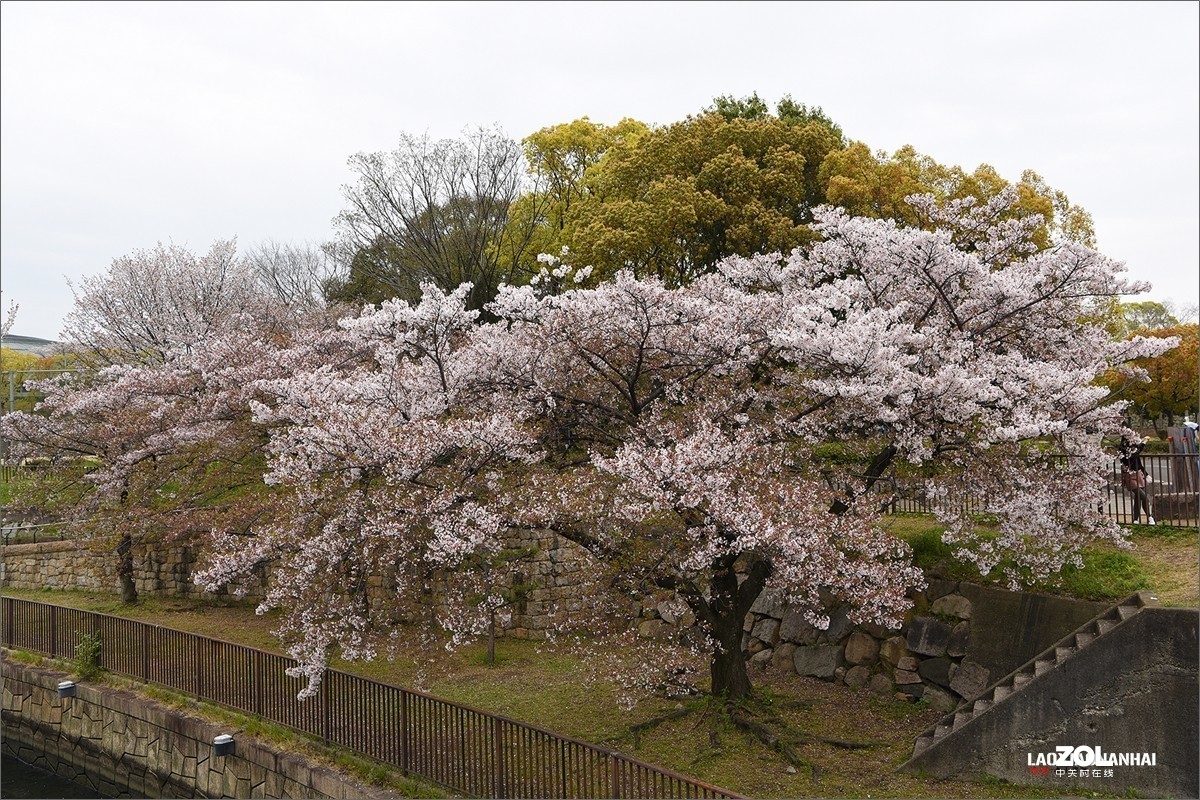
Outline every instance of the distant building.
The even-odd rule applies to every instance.
[[[31,354],[41,357],[54,355],[62,351],[62,343],[55,341],[34,337],[7,334],[2,337],[2,345],[18,352]]]

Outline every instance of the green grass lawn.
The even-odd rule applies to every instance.
[[[1110,545],[1099,545],[1086,548],[1082,554],[1084,565],[1082,569],[1068,566],[1055,582],[1031,588],[1035,590],[1092,600],[1118,600],[1142,588],[1154,591],[1163,605],[1193,607],[1200,606],[1200,531],[1196,528],[1161,526],[1127,526],[1133,549],[1127,550]],[[915,560],[927,573],[951,579],[987,583],[1004,583],[998,572],[982,577],[974,567],[954,560],[949,546],[940,541],[943,529],[925,514],[896,514],[888,517],[886,523],[889,529],[909,543],[913,550]]]

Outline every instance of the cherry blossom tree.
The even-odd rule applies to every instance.
[[[258,320],[283,306],[265,306],[256,273],[237,257],[235,240],[216,241],[205,255],[199,257],[181,246],[164,244],[115,259],[105,273],[83,278],[75,288],[75,306],[65,320],[62,336],[82,363],[98,367],[113,364],[159,364],[239,326],[239,320],[247,316]]]
[[[1007,191],[985,203],[911,198],[921,229],[822,209],[815,219],[821,242],[790,254],[726,259],[716,271],[678,289],[623,273],[593,288],[577,288],[588,275],[547,257],[546,281],[501,291],[484,325],[467,309],[468,285],[448,293],[427,284],[415,307],[393,300],[342,322],[342,348],[367,354],[362,361],[317,366],[257,384],[271,398],[254,404],[255,421],[270,431],[268,481],[287,495],[279,516],[250,526],[253,536],[218,536],[207,580],[215,587],[270,561],[276,574],[263,607],[286,609],[282,633],[314,692],[332,653],[366,659],[395,648],[404,622],[433,621],[456,641],[480,634],[496,607],[494,558],[514,529],[549,528],[595,555],[590,613],[574,608],[562,625],[629,631],[632,602],[648,592],[670,592],[694,612],[699,628],[683,642],[707,651],[711,692],[736,699],[752,691],[740,649],[743,618],[758,595],[772,588],[822,626],[829,596],[849,603],[855,621],[897,622],[921,577],[906,547],[879,524],[899,467],[921,472],[958,555],[1015,583],[1041,579],[1078,560],[1081,547],[1095,540],[1122,542],[1118,526],[1099,513],[1106,460],[1100,438],[1121,433],[1120,412],[1094,380],[1112,365],[1163,352],[1172,340],[1110,340],[1101,311],[1113,297],[1143,289],[1120,278],[1123,266],[1073,242],[1040,251],[1031,241],[1040,219],[1011,217],[1015,196]],[[935,501],[964,486],[986,494],[999,523],[994,535],[980,536],[963,510]]]
[[[118,555],[118,575],[123,599],[134,602],[133,548],[207,532],[213,528],[245,531],[269,497],[262,483],[264,432],[252,425],[249,407],[256,379],[289,372],[307,351],[301,347],[281,348],[298,329],[299,319],[260,288],[251,267],[235,256],[233,242],[219,242],[201,259],[179,247],[162,247],[115,260],[106,274],[84,280],[65,330],[80,361],[93,367],[39,382],[45,397],[34,413],[6,414],[2,429],[11,460],[38,459],[50,463],[31,472],[15,502],[54,510],[78,537]],[[308,335],[304,347],[317,348],[320,336]]]

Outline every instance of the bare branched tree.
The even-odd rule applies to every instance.
[[[263,289],[287,307],[303,311],[318,310],[325,305],[324,290],[334,273],[333,259],[321,248],[310,243],[296,244],[268,240],[257,244],[246,251],[244,259],[257,277]]]
[[[358,153],[349,162],[359,181],[343,188],[349,207],[336,218],[340,248],[347,261],[355,259],[357,268],[406,299],[419,295],[419,283],[429,280],[447,292],[468,281],[475,284],[467,304],[478,309],[493,298],[500,283],[512,279],[512,272],[533,230],[513,231],[510,227],[510,209],[525,188],[527,172],[520,146],[497,129],[469,129],[458,139],[431,140],[428,136],[401,135],[398,149],[389,153]],[[353,258],[365,251],[373,253],[371,258]]]

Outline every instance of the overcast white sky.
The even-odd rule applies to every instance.
[[[1012,180],[1031,167],[1094,215],[1101,251],[1127,262],[1132,276],[1154,282],[1151,298],[1197,303],[1200,176],[1198,3],[1149,3],[481,3],[92,3],[4,2],[0,8],[0,191],[0,260],[5,308],[13,299],[22,305],[14,333],[55,339],[72,301],[66,279],[104,271],[115,257],[168,240],[204,252],[214,239],[236,236],[244,247],[267,239],[320,242],[330,239],[352,153],[391,149],[402,131],[452,137],[465,126],[498,124],[514,138],[585,115],[608,124],[627,116],[662,125],[694,113],[720,94],[758,94],[772,103],[783,94],[824,109],[851,137],[888,152],[908,143],[939,161],[971,168],[987,162]]]

